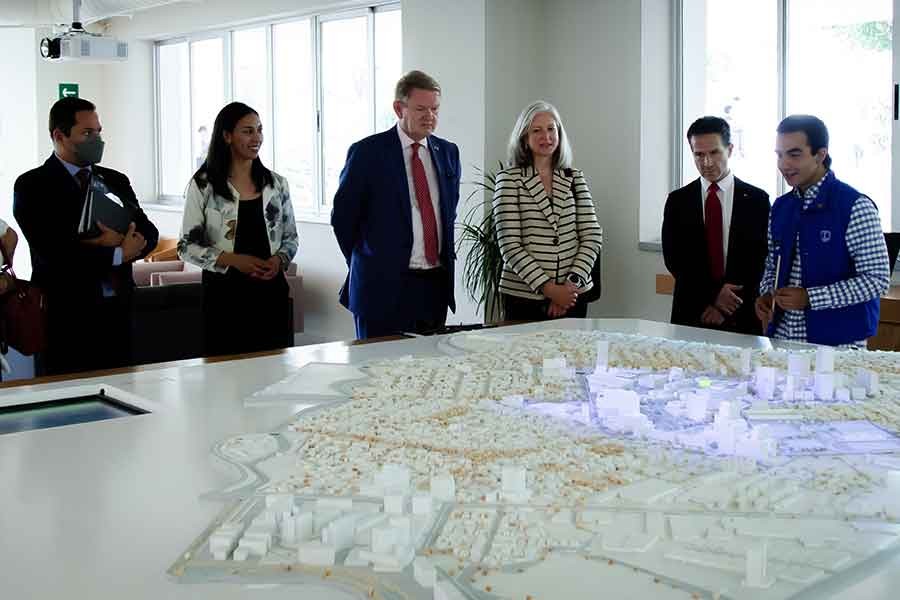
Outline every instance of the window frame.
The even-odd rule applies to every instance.
[[[684,135],[687,125],[684,121],[684,94],[683,85],[684,63],[684,0],[675,0],[672,38],[674,47],[673,56],[673,67],[675,94],[674,113],[672,117],[673,131],[671,136],[672,142],[672,163],[670,189],[682,188],[682,176],[684,165],[683,154]],[[776,71],[777,85],[777,118],[779,122],[787,116],[787,106],[789,90],[788,72],[789,56],[789,38],[788,25],[790,16],[789,11],[790,0],[769,0],[776,2],[777,26]],[[776,187],[776,197],[784,194],[789,190],[783,178],[778,176]],[[894,22],[897,22],[900,2],[893,0],[894,10]],[[899,51],[895,45],[891,52],[896,57]],[[892,173],[892,177],[898,177]]]
[[[375,14],[383,12],[402,11],[402,3],[392,0],[384,2],[367,2],[358,6],[329,11],[300,12],[273,19],[264,19],[235,26],[154,40],[153,62],[154,92],[155,162],[154,190],[156,201],[148,206],[160,210],[181,211],[184,204],[184,195],[162,194],[162,154],[164,150],[160,129],[162,105],[160,94],[160,47],[181,43],[188,43],[188,81],[192,82],[193,61],[190,52],[190,44],[199,41],[217,38],[222,39],[224,84],[223,94],[226,103],[234,99],[234,34],[239,31],[264,28],[266,33],[266,85],[268,92],[268,105],[266,109],[272,120],[272,124],[266,124],[266,143],[270,145],[274,165],[276,148],[274,143],[278,133],[275,111],[275,82],[274,71],[275,51],[272,28],[280,24],[302,21],[309,21],[312,63],[311,70],[313,129],[315,133],[313,182],[315,206],[312,210],[295,208],[295,218],[298,222],[329,223],[331,202],[324,199],[325,177],[323,124],[322,49],[322,24],[331,21],[367,16],[368,37],[368,70],[371,88],[368,114],[369,130],[374,133],[377,116],[376,104],[375,53]],[[193,96],[190,82],[187,90],[191,131],[193,131]]]

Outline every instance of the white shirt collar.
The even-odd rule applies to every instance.
[[[720,190],[725,194],[734,184],[734,177],[733,172],[729,170],[727,174],[723,178],[716,182]],[[709,187],[714,183],[701,176],[700,179],[702,191],[704,198],[708,192]]]
[[[401,143],[402,148],[405,150],[411,146],[415,141],[409,136],[405,132],[400,125],[399,120],[396,127]],[[428,137],[426,137],[419,142],[422,147],[428,148]]]

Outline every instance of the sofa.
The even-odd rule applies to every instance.
[[[132,357],[135,364],[145,364],[190,359],[203,356],[204,330],[202,310],[203,300],[202,269],[178,260],[136,262],[133,266],[134,279],[137,286],[134,293],[132,323]],[[287,272],[287,280],[291,297],[289,308],[291,312],[292,329],[294,333],[303,332],[302,278],[298,273],[296,264],[291,264]],[[285,345],[292,345],[294,337],[289,335]]]
[[[168,260],[166,261],[138,262],[133,265],[134,279],[137,287],[155,287],[179,284],[200,284],[202,279],[202,269],[191,264],[187,264],[180,260]],[[289,294],[292,300],[293,327],[294,333],[302,333],[304,329],[302,293],[302,279],[296,263],[291,263],[286,272]]]

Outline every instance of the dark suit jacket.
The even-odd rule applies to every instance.
[[[395,312],[401,292],[401,283],[408,268],[413,242],[411,204],[401,142],[395,126],[388,130],[361,140],[350,147],[334,199],[331,222],[336,237],[349,268],[349,273],[340,292],[340,302],[357,316],[387,318]],[[448,282],[447,306],[455,312],[455,301],[453,292],[455,251],[454,226],[459,195],[460,169],[458,148],[455,144],[432,135],[427,140],[438,182],[442,232],[441,263],[446,267]]]
[[[48,367],[48,372],[66,372],[92,367],[101,368],[108,365],[103,362],[77,361],[77,369],[69,356],[61,359],[61,355],[102,353],[110,344],[97,348],[90,346],[93,340],[118,340],[127,335],[127,303],[134,287],[131,262],[113,266],[114,249],[92,246],[80,241],[77,231],[85,199],[77,183],[57,157],[51,155],[42,166],[25,173],[16,180],[14,188],[14,215],[29,245],[32,265],[32,281],[44,291],[48,301],[49,339],[48,354],[55,355],[53,368]],[[133,210],[136,229],[148,242],[139,259],[150,252],[158,242],[158,231],[142,211],[128,179],[124,174],[95,165],[92,169],[103,177],[108,188]],[[113,287],[118,298],[126,302],[118,319],[103,314],[103,284]]]
[[[744,303],[720,329],[762,336],[762,327],[754,312],[754,303],[756,299],[767,253],[767,234],[770,205],[767,193],[736,178],[724,281],[716,281],[712,278],[706,242],[700,178],[670,193],[666,201],[662,231],[663,252],[666,266],[675,279],[675,286],[671,317],[671,323],[700,327],[708,327],[700,322],[701,316],[706,307],[714,303],[723,283],[741,284],[743,288],[739,294]]]

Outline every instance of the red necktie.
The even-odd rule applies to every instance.
[[[721,281],[724,277],[725,269],[723,251],[722,210],[720,201],[717,194],[719,188],[715,182],[709,186],[705,206],[705,223],[707,244],[711,273],[714,280]]]
[[[78,181],[83,197],[86,194],[91,175],[91,171],[87,168],[83,168],[75,173],[76,180]]]
[[[418,154],[421,144],[414,142],[412,146],[411,162],[415,192],[423,227],[423,234],[425,255],[427,262],[431,265],[438,265],[438,249],[437,226],[429,188],[423,164]]]

